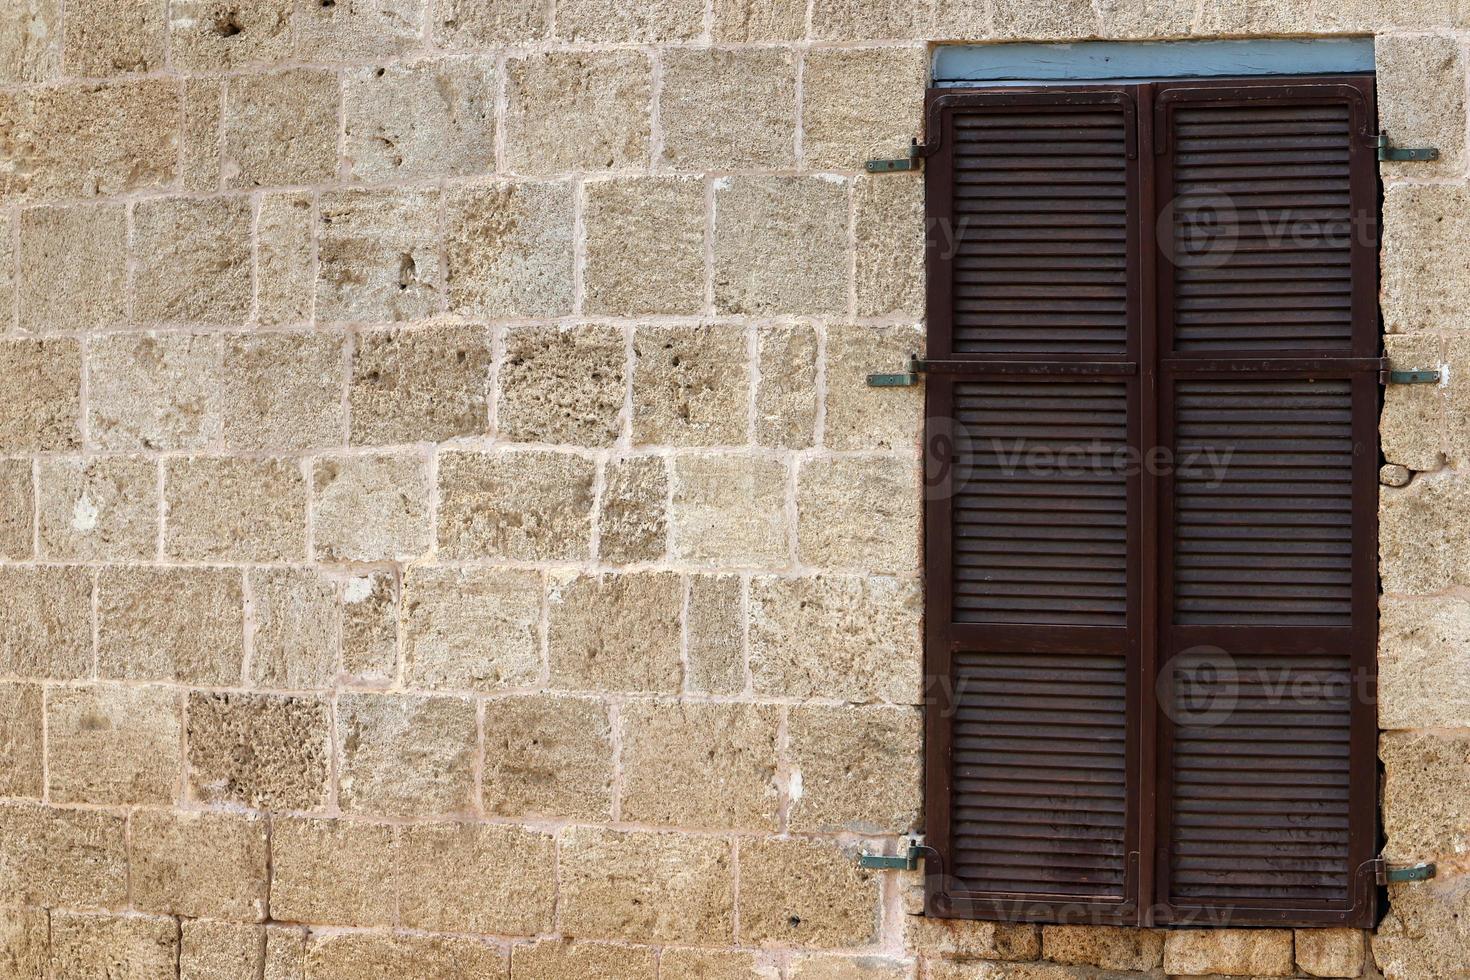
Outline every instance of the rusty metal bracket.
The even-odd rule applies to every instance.
[[[866,162],[865,168],[868,173],[886,173],[921,170],[922,149],[916,140],[910,146],[908,156],[903,158],[871,159]]]
[[[867,375],[867,386],[872,387],[908,387],[917,385],[919,381],[919,374],[925,370],[924,362],[915,356],[911,356],[907,362],[904,371],[896,373],[876,373]]]
[[[1391,146],[1389,136],[1385,133],[1380,133],[1374,139],[1379,161],[1406,162],[1420,162],[1438,160],[1441,152],[1436,148],[1399,148]]]
[[[1388,385],[1438,384],[1442,379],[1441,369],[1423,369],[1421,370],[1386,370],[1381,373],[1381,383]]]
[[[871,870],[916,870],[919,858],[929,849],[924,845],[922,837],[910,836],[901,854],[893,855],[876,854],[864,851],[859,854],[858,863],[859,868]]]
[[[1437,876],[1437,865],[1431,862],[1403,868],[1391,868],[1385,860],[1377,859],[1372,864],[1376,882],[1381,885],[1427,881]]]

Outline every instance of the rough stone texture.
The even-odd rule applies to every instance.
[[[919,563],[919,529],[921,513],[921,475],[916,464],[905,459],[840,457],[805,461],[797,474],[798,552],[802,564],[816,567],[898,572],[913,572]]]
[[[663,129],[662,163],[677,171],[694,172],[762,167],[790,168],[796,161],[796,60],[789,48],[728,50],[678,50],[665,54],[659,110]]]
[[[1415,471],[1430,471],[1438,469],[1444,461],[1445,430],[1444,426],[1445,392],[1439,385],[1389,385],[1385,387],[1383,411],[1379,421],[1382,452],[1386,460],[1404,465]],[[1386,336],[1386,352],[1393,370],[1439,369],[1444,362],[1441,338],[1433,335]]]
[[[592,315],[695,315],[704,309],[706,199],[704,181],[694,177],[619,177],[589,182],[584,186],[586,231],[583,310]]]
[[[638,445],[708,446],[737,445],[747,442],[749,393],[751,384],[747,332],[719,325],[694,327],[641,327],[634,333],[633,418],[633,442]]]
[[[180,929],[178,921],[172,918],[149,916],[106,916],[54,911],[50,921],[50,977],[105,977],[109,980],[176,980]]]
[[[345,154],[348,173],[355,179],[371,182],[444,176],[472,176],[495,169],[495,68],[492,59],[477,57],[456,57],[404,63],[384,68],[360,68],[349,73],[344,86]]]
[[[291,52],[291,14],[294,0],[249,0],[245,2],[226,0],[172,0],[170,21],[171,49],[176,66],[191,71],[216,71],[277,62],[287,59]]]
[[[921,591],[916,581],[879,577],[860,578],[824,576],[792,578],[760,576],[751,580],[749,655],[756,692],[793,697],[834,697],[857,702],[880,701],[907,704],[919,703],[920,671],[919,667]]]
[[[301,690],[326,687],[337,674],[337,651],[341,643],[335,585],[312,570],[271,569],[248,572],[253,615],[251,681],[254,687]]]
[[[788,314],[836,315],[848,309],[848,182],[834,177],[732,177],[715,183],[714,284],[716,307],[720,313],[753,315]]]
[[[1386,732],[1381,736],[1379,751],[1386,773],[1382,789],[1382,817],[1386,842],[1383,853],[1390,862],[1412,863],[1470,853],[1470,820],[1464,812],[1464,788],[1470,781],[1470,736],[1464,733]]]
[[[50,567],[0,567],[0,675],[77,680],[90,674],[92,666],[91,605],[93,588],[90,569],[54,566]]]
[[[590,552],[591,519],[594,496],[594,465],[589,459],[566,453],[529,450],[491,453],[442,453],[439,462],[439,506],[438,537],[441,554],[452,559],[493,558],[528,561],[564,561],[585,558]]]
[[[405,454],[329,456],[317,459],[313,473],[313,542],[317,559],[334,562],[408,561],[428,553],[433,535],[429,511],[430,481],[428,460],[420,456]]]
[[[81,414],[80,393],[82,370],[80,348],[76,341],[59,339],[45,340],[0,340],[0,374],[9,379],[12,396],[0,401],[0,452],[49,452],[73,450],[81,447]]]
[[[1298,969],[1312,977],[1355,978],[1361,976],[1364,969],[1366,957],[1366,943],[1363,931],[1356,929],[1303,929],[1295,931],[1295,953]]]
[[[1470,728],[1470,669],[1462,652],[1470,646],[1470,602],[1458,597],[1411,600],[1384,597],[1380,602],[1378,657],[1378,703],[1379,725],[1383,729],[1446,728]]]
[[[342,61],[355,65],[383,60],[415,47],[420,43],[426,18],[427,0],[348,0],[344,2],[323,3],[319,0],[298,0],[295,16],[297,55],[312,60]],[[446,138],[459,138],[452,129]]]
[[[36,518],[36,506],[31,462],[25,459],[0,460],[0,559],[22,560],[34,557],[33,529]]]
[[[375,323],[414,320],[439,312],[443,289],[443,270],[437,237],[441,203],[436,190],[360,190],[324,194],[319,202],[316,313],[319,320]]]
[[[804,162],[809,169],[851,173],[862,171],[866,159],[904,157],[913,138],[918,135],[916,124],[920,118],[927,64],[926,52],[918,47],[844,50],[814,50],[806,56],[803,75],[802,142]],[[885,79],[882,86],[870,84],[873,78]]]
[[[1432,594],[1455,584],[1470,582],[1470,565],[1461,543],[1459,530],[1470,518],[1470,492],[1448,472],[1418,475],[1408,486],[1401,489],[1384,488],[1380,495],[1380,573],[1385,593]]]
[[[854,182],[855,214],[855,287],[858,315],[866,317],[885,316],[903,316],[916,320],[922,317],[925,303],[923,266],[925,251],[924,185],[921,176],[900,174],[861,177]],[[942,226],[933,230],[936,237],[946,234]]]
[[[204,192],[218,190],[222,183],[220,135],[222,124],[224,89],[222,81],[217,79],[196,79],[185,82],[183,98],[183,125],[181,155],[181,177],[184,189],[191,192]]]
[[[327,702],[306,697],[241,694],[212,694],[197,692],[188,697],[188,798],[207,803],[232,803],[259,809],[306,811],[322,807],[328,795],[330,720]]]
[[[1169,975],[1190,974],[1196,975],[1211,974],[1258,977],[1275,976],[1289,976],[1294,973],[1293,936],[1289,930],[1182,930],[1168,933],[1165,940],[1164,969]]]
[[[228,187],[241,188],[280,185],[306,185],[326,180],[335,173],[337,158],[337,122],[340,98],[338,79],[331,73],[307,69],[294,69],[270,74],[250,75],[229,79],[226,90],[223,171]]]
[[[304,929],[287,926],[271,925],[266,927],[266,944],[264,952],[264,968],[262,980],[304,980],[307,934]]]
[[[7,6],[0,16],[0,82],[7,84],[21,84],[47,81],[59,73],[61,52],[60,0],[20,0]]]
[[[1414,473],[1406,467],[1399,464],[1385,464],[1380,468],[1379,475],[1380,482],[1383,486],[1394,487],[1406,487],[1412,479]]]
[[[773,839],[741,843],[739,851],[739,887],[741,898],[741,940],[749,944],[806,947],[855,947],[869,944],[876,938],[877,918],[873,909],[879,883],[873,875],[858,868],[851,850],[823,841]]]
[[[553,579],[548,600],[548,645],[551,683],[555,688],[676,692],[681,682],[680,647],[682,584],[677,574],[650,572]]]
[[[413,977],[417,980],[458,980],[465,977],[505,977],[504,954],[494,946],[470,938],[446,936],[422,936],[362,933],[312,935],[305,953],[304,975],[312,980],[387,980],[394,977]]]
[[[486,703],[484,714],[485,759],[482,780],[483,805],[487,814],[536,817],[562,817],[577,820],[607,820],[611,817],[613,768],[611,728],[607,708],[594,700],[553,695],[533,695],[495,699]]]
[[[805,326],[775,326],[759,329],[757,336],[757,378],[755,433],[757,444],[794,450],[813,446],[818,397],[817,386],[818,339],[814,330]]]
[[[799,797],[794,791],[789,818],[791,830],[798,832],[851,832],[892,835],[908,832],[919,820],[921,757],[921,715],[912,709],[803,707],[792,709],[787,728],[791,784],[801,787]]]
[[[43,688],[37,684],[15,683],[0,683],[0,797],[25,797],[39,799],[43,793]]]
[[[345,427],[342,399],[344,339],[335,336],[281,333],[228,335],[224,340],[220,409],[222,417],[221,437],[226,448],[239,451],[300,450],[341,446]],[[265,223],[268,204],[262,206],[261,221]]]
[[[1381,257],[1382,275],[1381,307],[1386,330],[1391,333],[1470,328],[1470,300],[1465,279],[1453,272],[1456,256],[1464,255],[1470,246],[1470,188],[1455,184],[1426,185],[1395,183],[1387,186],[1384,196]]]
[[[273,919],[335,925],[372,927],[394,924],[396,912],[396,880],[395,829],[388,825],[354,820],[279,818],[273,822],[271,840],[270,912]]]
[[[641,50],[580,53],[544,53],[509,60],[506,70],[506,163],[511,172],[529,174],[623,170],[646,165],[649,157],[654,66]]]
[[[1410,177],[1441,175],[1460,177],[1466,172],[1465,127],[1456,124],[1466,116],[1466,67],[1461,44],[1448,37],[1387,37],[1376,42],[1378,116],[1382,130],[1390,134],[1396,146],[1434,146],[1440,150],[1439,160],[1423,162],[1411,170],[1409,164],[1386,162],[1383,172]]]
[[[63,66],[68,74],[87,77],[98,77],[135,72],[146,72],[161,69],[165,60],[165,5],[157,2],[140,3],[135,0],[73,0],[64,21]]]
[[[624,821],[706,829],[774,830],[779,803],[776,745],[778,717],[775,707],[743,704],[662,702],[632,702],[622,708],[623,816]]]
[[[399,582],[392,571],[376,571],[349,577],[341,585],[342,672],[362,683],[381,685],[391,681],[396,671],[399,630]]]
[[[888,389],[866,387],[868,373],[900,371],[909,358],[923,350],[923,334],[919,329],[905,326],[882,327],[842,326],[828,330],[826,350],[826,445],[836,450],[888,449],[917,453],[923,424],[923,396],[919,387]]]
[[[599,500],[598,528],[600,559],[607,563],[628,564],[661,560],[667,552],[669,478],[666,460],[655,456],[610,459],[605,465],[603,490]]]
[[[227,686],[240,683],[245,650],[244,598],[242,576],[238,571],[221,569],[174,569],[139,567],[108,567],[99,574],[97,610],[98,673],[108,679],[170,681],[213,686]]]
[[[135,320],[149,324],[174,324],[225,325],[244,324],[252,305],[251,235],[253,218],[250,200],[245,196],[203,199],[169,199],[139,203],[132,212],[135,266],[132,272]]]
[[[446,245],[449,309],[461,315],[484,315],[498,318],[562,316],[572,312],[574,249],[574,188],[567,182],[505,182],[453,191],[446,204]]]
[[[222,380],[220,339],[216,336],[168,333],[139,336],[115,335],[95,339],[90,346],[87,366],[89,383],[88,426],[89,441],[101,449],[112,451],[168,451],[205,449],[219,438],[222,429],[220,399]]]
[[[857,38],[880,40],[915,38],[927,35],[932,4],[905,0],[813,0],[810,19],[811,25],[810,37],[819,40],[831,40]],[[956,3],[949,5],[961,10],[979,5]]]
[[[537,326],[510,329],[505,336],[505,355],[499,374],[497,421],[499,435],[512,441],[603,447],[612,443],[622,431],[626,383],[627,348],[622,330],[608,326],[582,325],[568,328]]]
[[[159,529],[158,512],[158,466],[153,460],[131,457],[80,458],[54,457],[41,460],[37,468],[37,495],[41,503],[38,526],[41,557],[53,560],[79,560],[141,561],[153,558],[157,550]]]
[[[743,586],[739,577],[732,575],[690,576],[686,608],[686,631],[687,657],[685,685],[688,690],[712,694],[732,694],[742,692],[746,685],[744,653]]]
[[[35,333],[116,327],[124,321],[127,253],[127,211],[122,205],[101,205],[35,208],[21,212],[19,227],[19,276],[16,291],[20,329]]]
[[[1103,969],[1141,971],[1154,970],[1162,965],[1165,934],[1157,931],[1103,926],[1048,925],[1042,929],[1043,951],[1046,958],[1061,964],[1099,967]],[[1354,931],[1360,942],[1362,933]]]
[[[803,954],[793,960],[790,975],[793,980],[910,980],[914,975],[914,964],[876,956],[853,957],[825,954]]]
[[[397,879],[399,919],[403,927],[435,931],[507,935],[532,935],[552,931],[556,898],[556,848],[552,835],[519,827],[425,824],[406,827],[400,831],[397,860],[401,873]]]
[[[265,919],[269,846],[266,821],[261,817],[191,813],[172,813],[142,810],[133,815],[130,830],[131,852],[131,884],[133,904],[145,911],[192,917],[212,917],[238,921],[257,921]]]
[[[1470,371],[1470,337],[1459,335],[1449,335],[1445,342],[1446,363],[1450,374],[1451,383],[1447,392],[1446,421],[1445,426],[1447,457],[1458,466],[1465,467],[1470,461],[1470,385],[1455,383],[1466,376],[1463,372]]]
[[[715,0],[714,7],[713,37],[716,42],[749,43],[767,41],[799,40],[804,36],[806,5],[802,0]]]
[[[181,943],[178,980],[260,980],[264,966],[263,959],[265,936],[261,927],[247,924],[195,919],[181,922]]]
[[[0,975],[12,980],[41,980],[47,976],[50,932],[49,914],[46,909],[16,908],[0,908]]]
[[[285,193],[263,195],[257,213],[256,319],[263,326],[304,323],[311,317],[315,277],[313,230],[315,223],[315,205],[312,197],[302,194]],[[312,404],[307,392],[291,399],[290,407],[300,411],[303,403]],[[266,424],[264,435],[277,435]],[[272,442],[289,441],[289,436]],[[319,338],[329,342],[335,338]]]
[[[483,326],[446,325],[427,328],[363,333],[356,338],[352,360],[349,395],[352,442],[358,446],[444,440],[483,433],[488,429],[489,377],[492,355],[489,333]]]
[[[762,965],[756,953],[670,947],[665,949],[660,959],[660,980],[774,980],[778,975],[775,965]]]
[[[557,35],[561,40],[578,42],[630,43],[671,42],[694,40],[700,33],[703,26],[702,10],[698,5],[668,0],[560,0],[557,13]]]
[[[48,782],[49,800],[60,803],[85,803],[120,806],[134,804],[171,804],[178,798],[181,767],[180,697],[170,689],[99,684],[85,687],[57,689],[48,692],[46,706]]]
[[[402,624],[405,680],[411,687],[492,690],[531,685],[541,674],[542,579],[539,573],[526,571],[411,567],[404,581]]]
[[[168,460],[165,465],[164,499],[167,510],[164,534],[164,551],[169,557],[189,561],[300,561],[306,554],[307,483],[297,461],[285,459],[253,459],[237,457],[188,457]]]
[[[477,738],[476,708],[472,702],[454,697],[388,696],[373,694],[342,693],[337,702],[338,796],[343,811],[390,816],[432,816],[464,813],[475,806],[474,763]]]
[[[124,816],[92,810],[53,809],[38,803],[0,802],[0,897],[0,905],[26,905],[79,908],[123,908],[127,902],[128,867]]]
[[[567,977],[578,977],[587,980],[653,980],[657,971],[653,949],[630,947],[594,942],[562,942],[552,939],[529,944],[515,945],[511,952],[512,976],[518,980],[560,980]]]
[[[587,828],[570,829],[562,838],[560,852],[565,872],[560,892],[560,919],[563,930],[578,937],[651,942],[670,942],[725,946],[733,942],[734,901],[730,842],[719,838],[609,831]]]
[[[1450,980],[1470,970],[1470,895],[1461,879],[1396,886],[1389,893],[1390,910],[1371,941],[1374,958],[1385,980]]]
[[[742,454],[674,457],[671,523],[673,554],[681,560],[732,567],[779,567],[788,564],[790,555],[790,519],[785,506],[789,473],[784,463],[767,457]]]
[[[453,48],[461,48],[487,45],[542,41],[549,38],[553,6],[552,0],[516,0],[488,5],[476,0],[440,0],[435,6],[435,20],[433,34],[435,42]]]

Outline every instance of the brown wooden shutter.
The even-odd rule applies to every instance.
[[[1371,78],[932,92],[928,136],[929,279],[927,581],[927,836],[937,853],[928,888],[930,914],[1046,921],[1370,925],[1374,915],[1376,728],[1371,696],[1376,638],[1377,197]]]

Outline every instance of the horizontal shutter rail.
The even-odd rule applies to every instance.
[[[1347,357],[1315,356],[1286,358],[1233,356],[1223,359],[1213,352],[1207,356],[1175,355],[1161,359],[1161,368],[1168,372],[1213,375],[1311,375],[1323,377],[1344,377],[1359,373],[1377,373],[1388,368],[1388,359],[1376,357]]]
[[[932,374],[952,376],[1046,376],[1051,375],[1108,378],[1129,378],[1138,375],[1138,364],[1130,361],[1034,360],[1008,359],[992,356],[981,358],[919,359],[918,364],[920,370]]]
[[[1171,151],[1171,115],[1183,105],[1209,107],[1216,116],[1211,125],[1179,130],[1179,136],[1215,135],[1218,124],[1241,126],[1240,137],[1247,138],[1258,133],[1269,136],[1332,134],[1337,124],[1330,111],[1337,106],[1348,106],[1354,118],[1353,134],[1367,146],[1373,138],[1367,98],[1362,90],[1355,85],[1330,83],[1295,83],[1288,85],[1215,86],[1167,88],[1154,98],[1154,152],[1161,155]],[[1303,119],[1296,106],[1314,105],[1319,107],[1319,117]],[[1263,109],[1261,102],[1274,99],[1287,103],[1279,109]],[[1219,111],[1238,107],[1238,112]]]

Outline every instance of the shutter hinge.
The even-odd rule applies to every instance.
[[[1385,385],[1402,385],[1439,384],[1442,379],[1442,369],[1423,369],[1421,370],[1385,370],[1380,373],[1380,382]]]
[[[919,383],[919,376],[926,368],[925,362],[916,356],[911,356],[907,362],[904,371],[899,373],[876,373],[867,375],[867,386],[872,387],[903,387],[914,386]]]
[[[1403,868],[1390,868],[1387,862],[1380,858],[1370,862],[1377,884],[1382,885],[1417,882],[1433,879],[1437,876],[1437,865],[1431,862]]]
[[[921,170],[922,148],[915,140],[910,146],[908,156],[900,158],[887,158],[871,159],[866,162],[865,168],[868,173],[885,173]]]
[[[1385,133],[1381,133],[1373,138],[1379,161],[1410,162],[1436,161],[1441,156],[1438,148],[1397,148],[1391,146],[1389,136]]]
[[[926,849],[922,836],[911,836],[906,838],[900,854],[894,855],[875,854],[864,851],[859,854],[858,863],[859,868],[873,870],[916,870],[919,859]]]

